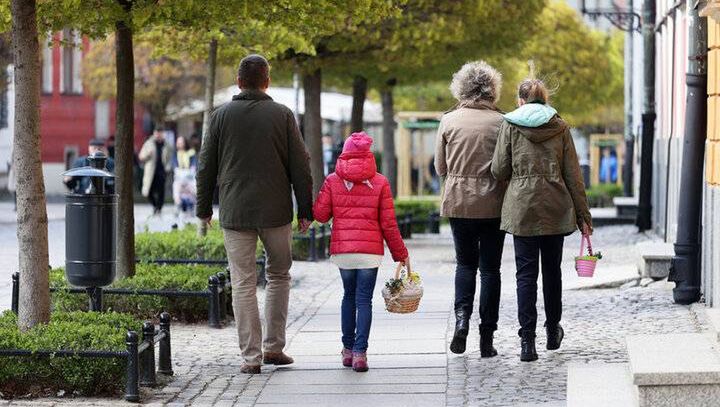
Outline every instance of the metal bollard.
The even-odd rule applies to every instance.
[[[319,227],[320,231],[319,242],[318,247],[318,256],[321,260],[326,258],[326,227],[324,224]]]
[[[130,402],[139,402],[139,389],[138,366],[139,362],[138,357],[138,336],[136,332],[132,331],[128,331],[126,335],[126,344],[128,356],[127,356],[126,379],[125,399]]]
[[[162,312],[160,316],[159,331],[165,335],[159,340],[158,359],[158,373],[166,375],[173,375],[174,373],[172,368],[171,355],[171,343],[170,330],[171,318],[170,314],[166,312]]]
[[[439,234],[440,232],[440,214],[437,212],[432,212],[430,216],[431,222],[430,231],[428,232],[435,234]]]
[[[103,312],[103,291],[102,287],[87,287],[86,290],[89,297],[89,310],[96,312]]]
[[[406,239],[412,239],[412,214],[408,213],[406,214],[405,215],[405,231]]]
[[[18,314],[19,302],[19,279],[20,277],[18,272],[12,273],[12,288],[11,309],[13,313]]]
[[[226,280],[226,276],[223,272],[219,272],[217,275],[219,282],[219,292],[220,290],[219,297],[219,315],[220,321],[225,321],[227,314],[227,297]]]
[[[309,261],[313,262],[317,261],[316,242],[316,227],[311,227],[309,233],[310,233],[309,238]]]
[[[259,259],[258,257],[258,263],[259,267],[257,277],[257,286],[263,287],[263,288],[267,285],[266,272],[267,260],[267,256],[265,252]]]
[[[147,321],[143,323],[142,332],[142,341],[147,342],[149,346],[139,355],[140,369],[140,385],[152,387],[157,384],[156,379],[154,343],[155,331],[154,325],[151,322]]]
[[[221,328],[219,306],[220,306],[219,293],[219,281],[218,276],[214,275],[209,277],[208,282],[209,297],[208,320],[210,327],[217,328]]]

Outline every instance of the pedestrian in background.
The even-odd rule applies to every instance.
[[[14,149],[11,143],[10,159],[8,162],[8,181],[7,187],[8,191],[12,194],[13,198],[14,206],[14,211],[17,211],[17,201],[16,184],[16,180],[14,167],[13,162],[14,164]]]
[[[384,241],[388,245],[394,261],[408,264],[408,252],[400,234],[395,213],[392,194],[388,180],[378,172],[374,155],[370,150],[373,140],[365,132],[354,133],[345,141],[343,151],[337,161],[335,172],[327,177],[319,193],[313,209],[316,220],[322,222],[333,220],[330,250],[332,261],[339,267],[344,289],[341,310],[342,344],[342,364],[359,372],[368,371],[367,350],[372,318],[372,299],[378,272],[384,253]]]
[[[196,151],[188,145],[187,139],[179,135],[176,139],[176,147],[172,162],[173,174],[173,199],[179,214],[180,213],[186,214],[193,211],[196,203],[196,187],[195,178],[197,166],[197,160]]]
[[[559,349],[565,333],[560,324],[562,309],[562,294],[561,267],[564,238],[578,228],[585,234],[592,234],[592,222],[579,163],[569,126],[560,118],[555,109],[548,105],[549,93],[544,83],[537,79],[528,79],[521,83],[518,90],[518,109],[505,115],[494,154],[492,172],[497,179],[510,181],[503,203],[501,228],[513,235],[517,273],[517,294],[521,344],[521,361],[532,361],[538,358],[535,346],[537,315],[536,307],[539,271],[542,264],[543,292],[546,318],[547,350]]]
[[[159,215],[164,204],[166,183],[167,174],[172,170],[172,161],[173,147],[165,140],[165,132],[163,128],[157,127],[143,145],[138,156],[139,161],[143,164],[144,172],[142,186],[142,195],[147,198],[153,207],[155,215]]]
[[[88,142],[88,154],[80,157],[75,160],[70,168],[78,168],[88,166],[90,165],[88,157],[98,152],[101,152],[107,156],[108,156],[104,167],[109,172],[114,173],[114,160],[109,157],[105,148],[105,144],[103,140],[94,138]],[[91,185],[90,177],[79,177],[65,176],[63,181],[66,186],[71,192],[79,194],[86,194]],[[105,183],[106,191],[110,193],[114,193],[114,178],[106,178]]]
[[[493,342],[494,332],[497,328],[501,285],[500,270],[505,234],[500,228],[501,207],[507,182],[496,180],[491,173],[490,168],[500,126],[503,120],[501,112],[495,105],[500,96],[501,84],[501,74],[482,60],[465,64],[453,77],[450,89],[458,102],[456,108],[442,116],[438,131],[435,159],[436,173],[446,180],[441,200],[441,216],[449,217],[456,253],[455,292],[454,307],[456,322],[450,350],[459,354],[465,352],[470,319],[472,315],[478,269],[481,283],[479,302],[480,326],[480,345],[481,357],[492,357],[497,355]]]
[[[309,157],[292,111],[285,106],[275,102],[265,93],[270,83],[270,67],[266,59],[259,55],[249,55],[241,61],[237,77],[241,93],[212,113],[208,131],[203,141],[198,165],[197,182],[198,192],[197,215],[203,222],[210,223],[213,213],[212,203],[215,186],[219,184],[220,225],[223,229],[226,249],[231,273],[232,297],[241,353],[244,360],[239,372],[247,374],[257,374],[261,372],[260,364],[286,365],[293,363],[293,359],[284,353],[290,284],[293,207],[292,195],[293,191],[297,202],[298,229],[305,234],[312,221],[312,179],[310,174]],[[265,310],[265,337],[262,331],[256,293],[257,274],[256,265],[256,252],[258,237],[262,242],[267,254]]]

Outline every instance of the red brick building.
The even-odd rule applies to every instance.
[[[69,29],[54,35],[51,42],[41,44],[42,60],[41,141],[43,168],[47,193],[51,195],[65,193],[60,174],[67,169],[76,157],[87,153],[88,140],[95,137],[107,140],[115,131],[115,101],[98,101],[89,96],[83,86],[80,73],[84,56],[92,45],[87,38],[76,38]],[[12,125],[14,105],[10,101],[15,99],[12,95],[7,95],[8,122],[7,127],[0,130],[0,156],[7,159],[12,141]],[[143,123],[145,114],[142,108],[135,108],[135,138],[136,150],[140,147],[144,139]],[[0,177],[6,170],[5,163],[0,161]],[[78,46],[66,46],[61,42],[64,37],[66,42],[74,43]],[[8,92],[13,92],[13,87],[9,86]]]

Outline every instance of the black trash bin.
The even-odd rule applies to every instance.
[[[66,198],[66,261],[65,274],[69,283],[77,287],[91,288],[107,286],[114,281],[116,270],[116,229],[117,195],[106,192],[106,180],[115,176],[105,169],[106,156],[101,152],[97,152],[88,158],[89,166],[77,168],[65,172],[63,176],[90,177],[90,187],[81,193],[67,193]]]

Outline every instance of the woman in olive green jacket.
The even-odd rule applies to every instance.
[[[578,159],[569,127],[548,104],[548,92],[542,81],[533,78],[520,83],[518,94],[518,109],[505,115],[505,120],[500,129],[491,170],[496,179],[509,181],[502,208],[501,229],[513,234],[517,271],[518,318],[520,323],[521,361],[532,361],[537,359],[535,344],[537,285],[541,253],[542,257],[543,291],[546,317],[547,349],[552,350],[559,348],[564,335],[560,322],[562,310],[561,289],[561,266],[564,238],[579,228],[585,234],[592,233],[592,219],[589,211]]]

